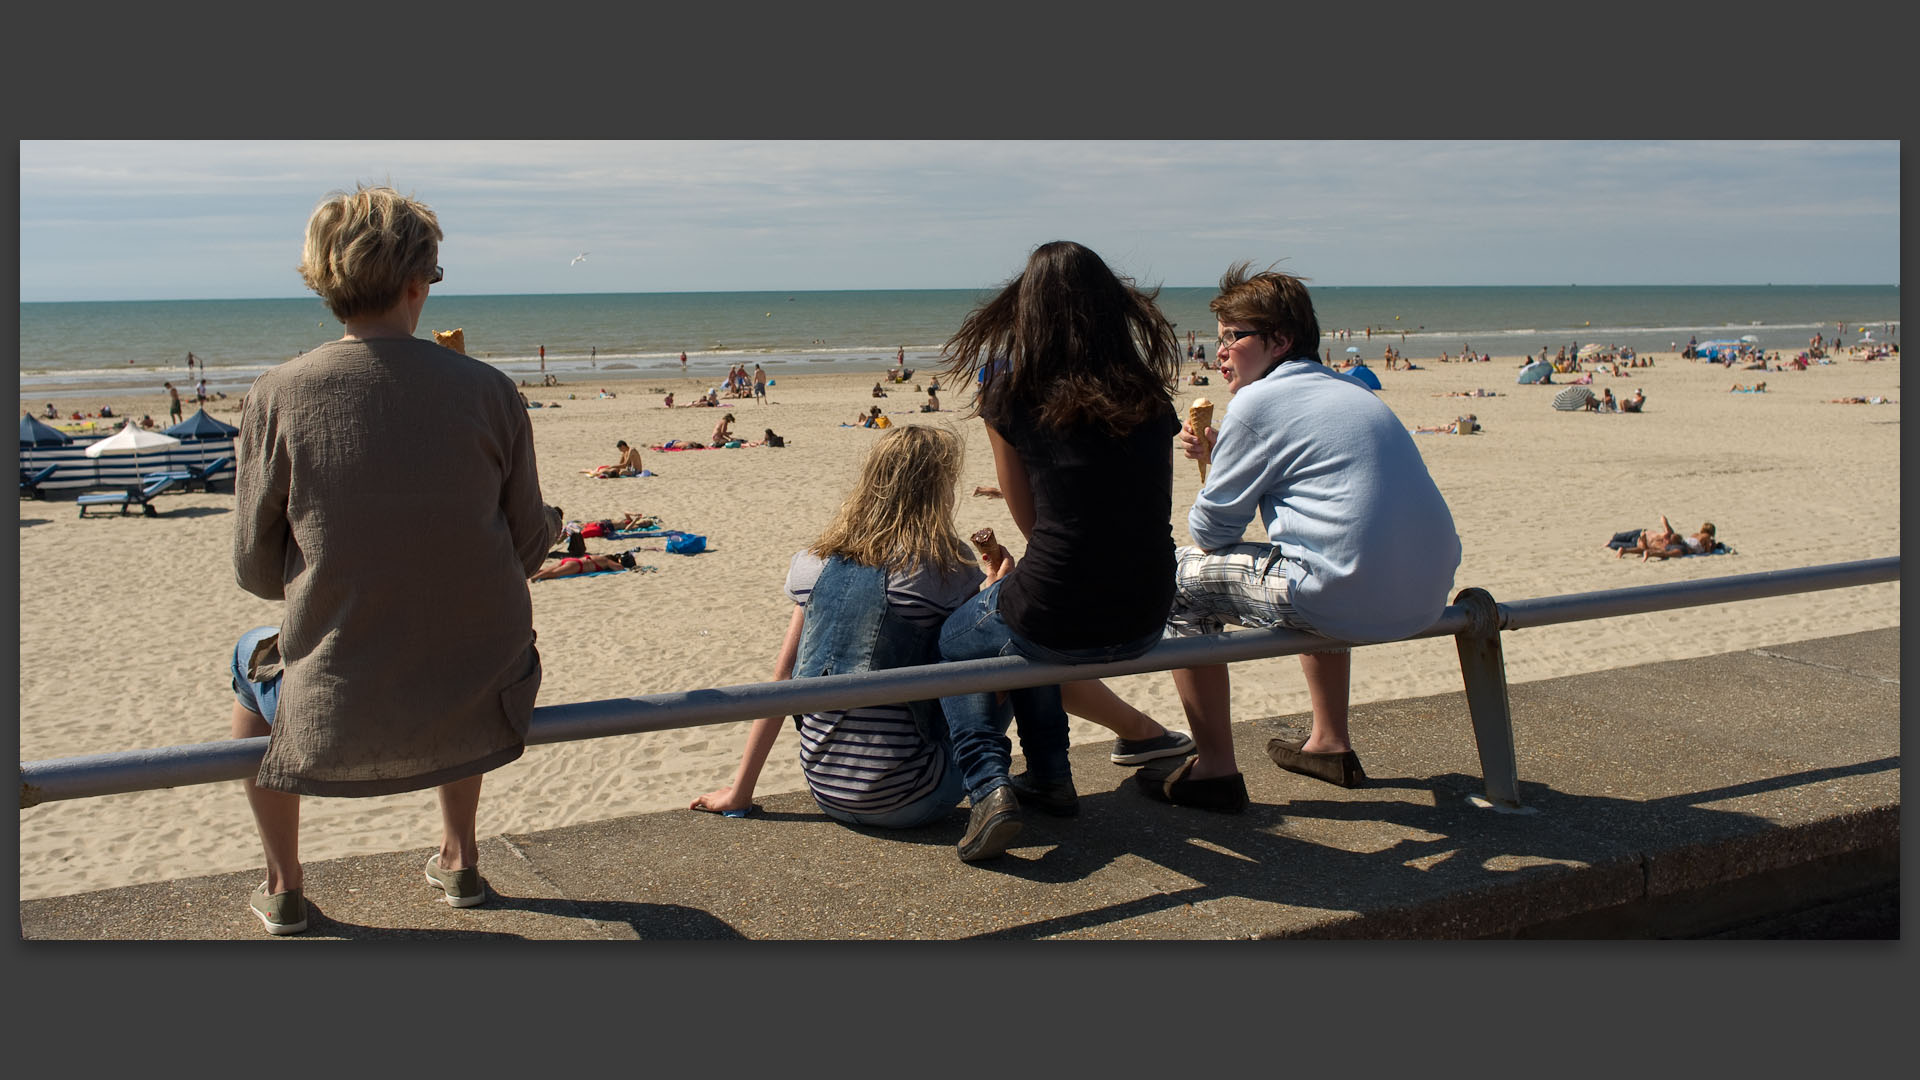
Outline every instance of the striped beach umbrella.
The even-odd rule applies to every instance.
[[[1568,386],[1556,394],[1552,402],[1552,407],[1559,411],[1580,411],[1595,397],[1587,386]]]

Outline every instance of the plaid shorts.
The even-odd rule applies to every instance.
[[[1290,589],[1276,546],[1258,543],[1238,543],[1207,553],[1196,547],[1180,547],[1176,554],[1176,596],[1167,627],[1167,636],[1193,636],[1222,632],[1226,623],[1252,629],[1285,627],[1311,633],[1320,632],[1289,603]],[[1315,651],[1326,652],[1349,652],[1345,645]]]

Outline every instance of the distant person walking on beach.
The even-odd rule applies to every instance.
[[[1158,643],[1172,599],[1171,462],[1167,441],[1180,429],[1171,404],[1180,363],[1178,340],[1153,298],[1113,272],[1091,249],[1057,240],[1033,250],[1023,271],[965,319],[946,349],[948,385],[969,385],[984,366],[993,369],[975,401],[993,451],[998,484],[1027,545],[1018,563],[1004,546],[986,569],[995,582],[949,617],[940,637],[941,656],[951,661],[1014,654],[1064,664],[1137,657]],[[957,855],[968,862],[1000,856],[1020,829],[1022,804],[1063,815],[1078,812],[1068,757],[1068,721],[1059,685],[1007,691],[1028,769],[1011,777],[1007,719],[989,692],[941,699],[972,810]]]
[[[764,404],[767,399],[767,390],[768,378],[766,373],[760,365],[756,362],[752,377],[753,395],[756,401]]]
[[[687,355],[683,350],[679,359],[684,373],[686,369],[688,361]]]
[[[530,423],[511,379],[494,367],[414,336],[434,282],[441,230],[430,208],[387,187],[362,188],[323,200],[309,221],[299,272],[344,326],[343,336],[258,375],[245,402],[237,452],[233,560],[237,582],[256,597],[285,602],[280,625],[248,631],[232,653],[233,737],[272,736],[257,775],[244,784],[265,851],[266,875],[250,906],[270,934],[299,933],[307,924],[299,846],[300,795],[366,797],[436,788],[443,834],[423,876],[454,908],[480,905],[488,895],[478,869],[477,812],[483,774],[520,757],[541,679],[527,583],[561,530],[560,513],[542,502]],[[421,557],[394,557],[395,530],[408,521],[433,522],[437,540]]]
[[[170,381],[162,383],[169,395],[169,421],[179,422],[183,417],[183,403],[178,391]]]

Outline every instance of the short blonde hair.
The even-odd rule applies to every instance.
[[[963,458],[963,447],[958,435],[947,429],[907,424],[882,434],[865,460],[859,481],[841,506],[833,522],[809,549],[823,558],[840,556],[855,563],[896,572],[924,566],[947,574],[975,561],[954,525],[955,493]]]
[[[354,192],[335,191],[319,204],[308,221],[299,271],[307,287],[319,295],[336,317],[342,320],[385,312],[397,304],[409,282],[433,274],[443,233],[431,208],[390,188],[358,186]]]

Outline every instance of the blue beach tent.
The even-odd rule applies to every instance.
[[[69,435],[40,421],[29,414],[23,414],[20,429],[20,444],[22,448],[70,445],[73,441]]]
[[[181,422],[165,429],[164,433],[183,440],[204,439],[230,439],[238,434],[238,428],[224,423],[212,417],[202,408]]]
[[[1359,381],[1372,390],[1377,391],[1381,389],[1381,383],[1377,375],[1368,367],[1363,362],[1345,372]]]

